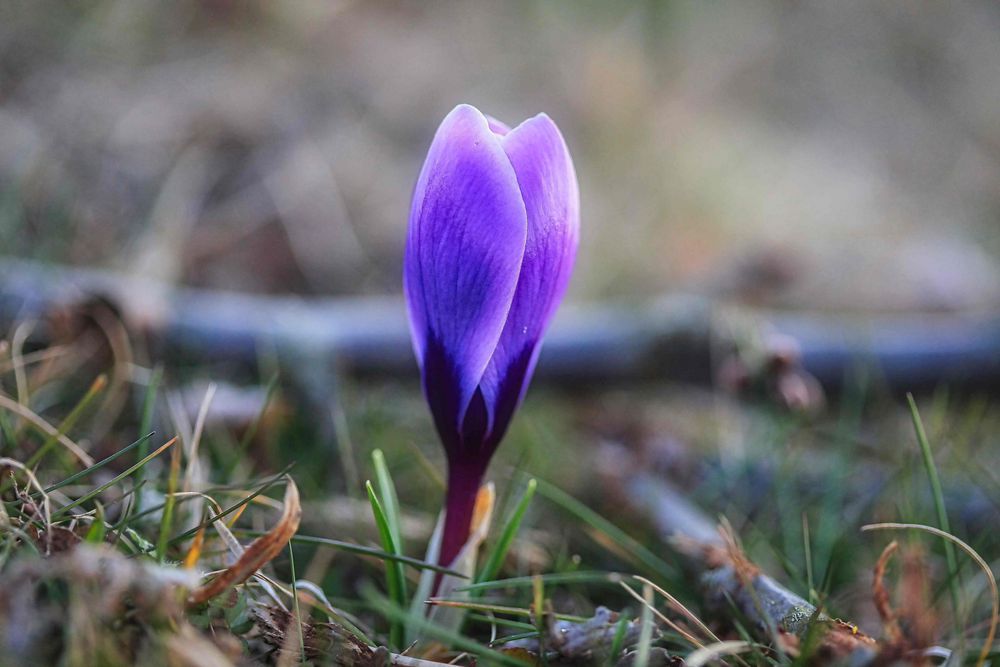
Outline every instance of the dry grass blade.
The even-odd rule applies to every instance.
[[[57,552],[46,558],[16,558],[4,570],[0,587],[0,604],[5,630],[0,637],[0,663],[7,665],[104,665],[117,667],[136,664],[159,665],[232,665],[231,661],[212,659],[219,655],[217,646],[210,637],[194,628],[184,614],[176,594],[179,587],[187,587],[198,580],[193,574],[174,567],[160,567],[144,559],[129,557],[106,544],[97,545],[81,542],[72,548]],[[174,640],[187,649],[182,660],[171,647]]]
[[[28,406],[28,383],[23,360],[23,347],[26,340],[30,335],[35,325],[35,321],[26,321],[18,325],[13,334],[11,344],[11,358],[14,365],[15,373],[15,380],[19,405],[25,408]]]
[[[705,623],[666,590],[650,580],[642,576],[634,575],[634,578],[641,583],[649,586],[667,600],[670,607],[687,619],[713,642],[717,643],[721,641],[715,634]]]
[[[13,400],[4,394],[0,394],[0,408],[7,409],[30,422],[49,437],[54,438],[87,467],[94,465],[94,460],[75,443],[48,422],[27,407]]]
[[[219,519],[208,519],[197,526],[191,534],[194,538],[193,550],[195,544],[204,539],[204,533],[209,525],[215,528],[220,538],[231,555],[237,559],[241,557],[245,550],[223,521]],[[199,498],[211,506],[215,513],[215,517],[224,516],[224,511],[217,501],[206,493],[195,491],[180,491],[169,495],[174,499],[189,498]],[[172,539],[171,542],[180,541],[181,535]],[[276,504],[277,508],[283,508],[282,504]],[[250,503],[241,506],[242,510]]]
[[[245,550],[233,534],[229,527],[222,520],[217,520],[212,522],[213,527],[226,546],[230,553],[238,559],[245,553]],[[198,529],[201,530],[206,527],[204,524]]]
[[[92,489],[78,498],[57,509],[56,514],[61,514],[77,507],[95,498],[112,486],[129,477],[167,449],[171,447],[177,442],[177,438],[174,437],[156,450],[125,470],[107,482]]]
[[[695,651],[690,654],[685,661],[686,667],[701,667],[716,659],[729,655],[735,655],[752,650],[753,645],[748,642],[740,640],[731,640],[720,642],[706,646]]]
[[[0,375],[7,373],[13,370],[18,370],[26,367],[32,364],[44,362],[66,354],[70,351],[70,346],[66,345],[59,345],[28,353],[23,354],[16,360],[4,361],[0,362]],[[4,351],[0,349],[0,355]]]
[[[653,630],[652,611],[654,611],[653,602],[653,592],[650,586],[647,585],[643,587],[643,610],[641,614],[640,621],[641,626],[634,664],[635,667],[648,667],[653,639],[652,634]]]
[[[107,387],[107,376],[101,373],[93,382],[83,397],[57,427],[57,433],[48,437],[26,463],[30,467],[35,468],[57,442],[58,437],[66,434],[73,428],[81,416],[85,413],[92,402]]]
[[[874,605],[882,621],[885,633],[890,642],[897,643],[902,639],[902,634],[897,617],[892,607],[884,581],[884,576],[889,562],[894,553],[898,550],[898,542],[894,540],[886,546],[879,558],[874,569],[872,592]]]
[[[391,654],[391,663],[400,667],[448,667],[451,663],[444,663],[398,654]]]
[[[40,495],[41,499],[41,509],[43,514],[43,518],[46,528],[51,525],[51,503],[48,495],[40,484],[33,472],[21,462],[10,458],[5,457],[0,459],[0,468],[5,467],[10,467],[20,470],[25,474],[29,481],[29,485],[35,488]],[[51,549],[51,533],[46,529],[47,551]],[[5,523],[9,523],[9,518],[6,519]]]
[[[200,405],[191,439],[189,443],[187,454],[188,462],[184,478],[184,491],[198,490],[196,487],[199,475],[199,451],[201,438],[209,410],[218,386],[214,383],[210,383],[207,388],[202,402]]]
[[[689,632],[674,622],[648,602],[644,597],[630,587],[624,582],[619,582],[621,587],[631,596],[644,606],[649,608],[654,615],[662,622],[681,636],[696,648],[701,648],[705,645],[697,639]],[[646,583],[645,588],[652,590],[652,588]]]
[[[254,573],[274,558],[283,550],[297,530],[301,519],[301,507],[298,490],[293,481],[289,478],[284,500],[284,508],[281,518],[272,530],[258,538],[246,548],[242,556],[230,567],[206,584],[193,591],[188,598],[188,606],[197,606],[250,578]]]
[[[1000,594],[995,577],[988,563],[969,545],[953,535],[937,528],[920,524],[892,523],[867,524],[860,529],[864,532],[878,530],[919,530],[935,535],[956,544],[972,558],[983,571],[988,581],[991,595],[992,611],[988,633],[976,664],[980,667],[986,662],[996,635],[998,620],[1000,620]]]
[[[192,545],[187,554],[184,561],[184,567],[187,569],[193,569],[200,557],[203,548],[206,526],[202,525],[199,529],[194,538]]]

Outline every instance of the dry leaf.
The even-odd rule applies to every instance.
[[[187,602],[189,606],[197,606],[222,593],[234,586],[246,580],[280,553],[297,531],[301,517],[301,507],[297,488],[293,481],[289,478],[284,500],[284,509],[280,519],[274,528],[251,543],[235,563],[209,582],[191,593]]]

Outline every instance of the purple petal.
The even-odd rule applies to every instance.
[[[461,426],[465,413],[502,332],[518,280],[527,234],[526,212],[513,167],[483,114],[471,106],[459,105],[444,119],[434,138],[414,191],[404,263],[404,286],[416,354],[422,370],[425,390],[439,433],[447,447],[459,446]]]
[[[503,136],[509,133],[511,128],[501,121],[491,116],[486,116],[490,130],[495,134],[499,136]]]
[[[513,166],[527,211],[528,231],[525,251],[518,284],[503,332],[480,385],[488,413],[489,447],[495,447],[503,435],[527,388],[536,363],[542,338],[566,290],[574,263],[579,237],[579,192],[571,157],[559,130],[548,116],[541,114],[526,121],[502,138],[501,143]]]

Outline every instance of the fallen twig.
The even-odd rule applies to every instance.
[[[944,382],[991,390],[1000,389],[1000,320],[996,316],[902,315],[863,321],[812,313],[757,312],[720,325],[721,304],[698,296],[675,296],[638,308],[607,306],[568,309],[559,317],[547,339],[538,370],[538,378],[572,385],[642,380],[712,382],[715,378],[714,358],[773,333],[796,342],[801,351],[795,361],[827,389],[838,389],[850,369],[865,362],[891,387],[905,392],[933,388]],[[361,375],[415,376],[416,372],[402,303],[396,299],[301,299],[175,288],[130,276],[88,269],[69,269],[16,260],[0,262],[0,318],[11,320],[28,316],[44,316],[55,308],[77,305],[95,298],[107,299],[122,312],[127,325],[146,334],[163,352],[207,359],[235,359],[252,365],[262,344],[297,358],[323,359]]]
[[[596,664],[606,664],[611,657],[609,651],[619,631],[620,615],[602,606],[597,608],[593,617],[582,623],[555,619],[548,614],[547,635],[542,642],[536,637],[522,639],[506,642],[501,649],[506,652],[526,651],[537,657],[543,649],[547,652],[547,661],[560,660],[577,663]],[[638,642],[640,631],[640,622],[634,620],[626,621],[622,637],[619,642],[621,646],[630,646]]]
[[[696,559],[704,559],[707,568],[701,577],[706,599],[710,604],[721,608],[731,603],[754,624],[762,637],[773,635],[785,651],[797,653],[801,643],[815,624],[820,624],[823,629],[816,648],[820,656],[837,659],[849,657],[854,664],[867,663],[877,655],[879,647],[876,641],[862,632],[854,624],[831,618],[760,570],[748,560],[733,542],[724,550],[715,545],[700,545],[678,538],[675,543],[680,551]]]
[[[733,604],[751,623],[761,639],[780,641],[782,650],[796,654],[812,627],[818,622],[823,628],[816,649],[824,657],[839,658],[849,657],[853,664],[866,664],[878,655],[880,645],[852,624],[831,618],[763,572],[745,556],[729,528],[717,529],[715,523],[660,477],[637,470],[625,460],[615,470],[616,478],[605,480],[612,485],[621,485],[615,495],[625,502],[631,510],[646,517],[656,526],[664,541],[685,557],[690,568],[700,576],[704,598],[708,605],[721,609]],[[635,490],[636,477],[640,479],[643,491],[640,502]]]

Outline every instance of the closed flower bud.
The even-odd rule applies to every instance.
[[[548,116],[540,114],[511,129],[468,105],[459,105],[444,119],[434,138],[413,194],[404,264],[404,286],[414,347],[421,372],[423,389],[448,460],[448,489],[440,561],[449,564],[467,539],[475,497],[490,460],[525,393],[536,363],[542,339],[569,282],[579,239],[579,192],[571,158],[559,130]]]

